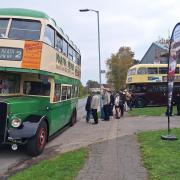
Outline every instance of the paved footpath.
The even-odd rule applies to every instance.
[[[107,140],[100,143],[97,143],[90,146],[90,152],[88,160],[83,168],[78,175],[77,180],[142,180],[147,179],[147,174],[146,169],[142,167],[141,162],[139,148],[137,140],[135,135],[125,135],[121,136],[121,132],[127,128],[120,129],[122,128],[121,124],[128,119],[124,118],[119,120],[113,119],[109,123],[111,127],[107,137]]]
[[[86,180],[134,180],[138,179],[139,180],[147,178],[147,174],[145,170],[142,166],[140,157],[139,148],[135,133],[144,130],[151,130],[158,129],[167,128],[167,117],[126,117],[119,120],[115,119],[111,119],[110,121],[106,122],[100,120],[98,125],[87,124],[84,119],[82,115],[78,121],[76,125],[68,129],[59,136],[53,140],[48,143],[45,149],[44,153],[36,158],[25,157],[20,161],[14,163],[6,169],[2,169],[0,172],[2,178],[4,176],[6,177],[10,174],[14,172],[18,171],[29,166],[38,161],[52,155],[73,150],[90,145],[90,153],[89,158],[85,166],[79,174],[77,180],[81,179]],[[171,117],[171,127],[180,127],[180,121],[179,117]],[[22,151],[18,152],[22,154]]]
[[[146,130],[150,130],[162,128],[167,128],[167,121],[165,117],[136,117],[134,118],[130,117],[126,117],[119,120],[114,119],[111,121],[105,123],[109,123],[111,127],[107,137],[107,140],[102,142],[91,145],[89,157],[84,167],[80,172],[76,180],[136,180],[144,180],[148,179],[147,171],[142,165],[141,157],[139,149],[139,144],[135,135],[136,132]],[[178,122],[178,117],[173,117],[171,125],[174,127],[180,127],[180,119]]]

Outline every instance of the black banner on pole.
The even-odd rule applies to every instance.
[[[177,60],[180,54],[180,23],[177,23],[174,28],[171,36],[169,48],[168,68],[168,72],[167,76],[168,80],[168,103],[167,107],[168,109],[167,113],[168,117],[168,135],[164,136],[161,136],[162,139],[167,140],[174,140],[178,139],[173,135],[170,135],[170,116],[172,112],[171,111],[173,104],[173,89],[175,76],[175,72],[177,63]]]

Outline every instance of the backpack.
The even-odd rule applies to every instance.
[[[115,101],[115,106],[119,106],[120,100],[120,96],[118,96],[120,95],[116,96]]]

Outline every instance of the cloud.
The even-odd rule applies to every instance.
[[[38,0],[40,1],[33,0],[29,1],[19,0],[7,0],[1,2],[1,8],[10,7],[24,8],[40,10],[45,12],[55,19],[57,23],[77,46],[78,46],[82,54],[82,81],[84,84],[90,79],[95,80],[99,80],[97,33],[97,18],[96,13],[92,12],[81,13],[77,10],[84,8],[99,10],[100,16],[101,50],[101,55],[102,69],[106,69],[106,60],[122,46],[130,46],[135,53],[135,58],[141,59],[151,44],[153,42],[157,40],[159,36],[162,37],[167,38],[174,26],[179,20],[179,14],[180,0],[160,0],[156,1],[152,0],[128,0],[124,1],[114,0],[85,0],[75,0],[77,1],[68,0],[64,1],[60,0]],[[103,76],[103,82],[107,81]]]

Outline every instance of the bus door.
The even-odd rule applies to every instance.
[[[55,84],[54,89],[54,93],[51,100],[51,106],[49,112],[49,116],[51,120],[51,125],[52,133],[53,133],[60,129],[68,123],[71,115],[71,101],[69,100],[68,93],[68,86],[61,85],[59,84]]]

